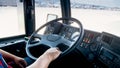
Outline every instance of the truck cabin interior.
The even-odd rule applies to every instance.
[[[48,49],[54,47],[58,47],[62,52],[62,53],[57,59],[50,63],[49,68],[120,68],[120,1],[118,0],[0,0],[0,49],[4,50],[22,58],[29,58],[34,61]],[[13,63],[13,68],[17,68],[15,67]]]

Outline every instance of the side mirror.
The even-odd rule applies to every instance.
[[[58,15],[54,14],[49,14],[48,13],[46,22],[53,20],[58,18]]]

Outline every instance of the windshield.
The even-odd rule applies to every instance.
[[[120,0],[71,0],[71,4],[72,12],[71,10],[72,14],[72,17],[79,19],[82,23],[84,28],[87,29],[99,32],[104,32],[102,31],[106,32],[116,35],[120,37]]]
[[[120,30],[119,32],[120,26],[119,28],[120,24],[120,0],[70,0],[71,2],[71,6],[72,10],[71,8],[72,17],[76,18],[80,21],[82,22],[84,28],[86,29],[95,31],[100,32],[106,32],[116,35],[120,37]],[[47,18],[47,14],[55,14],[59,16],[57,17],[61,17],[60,2],[60,0],[35,0],[35,4],[36,8],[35,6],[36,20],[36,29],[42,25],[42,24],[46,23]]]
[[[60,0],[35,0],[35,13],[36,25],[36,29],[37,29],[41,26],[46,23],[48,19],[47,18],[48,15],[51,14],[58,15],[58,17],[61,17],[61,11],[60,4]]]

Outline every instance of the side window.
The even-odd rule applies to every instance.
[[[2,38],[7,37],[20,35],[25,34],[24,18],[23,4],[24,3],[20,0],[0,0],[0,38]]]

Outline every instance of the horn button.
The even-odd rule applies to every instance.
[[[50,42],[54,42],[60,39],[61,39],[61,37],[57,35],[53,34],[49,35],[48,34],[47,40],[52,41]]]

